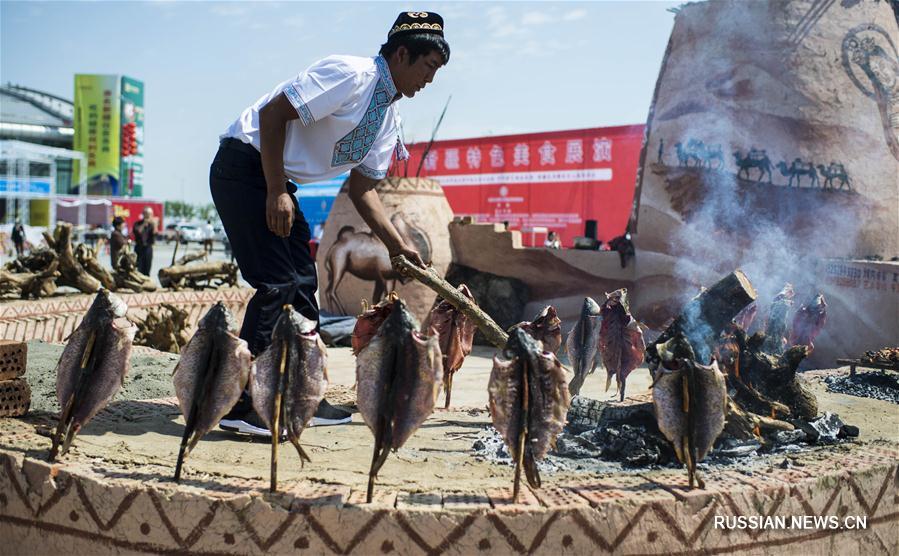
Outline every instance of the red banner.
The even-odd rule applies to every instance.
[[[638,160],[644,133],[644,125],[614,127],[442,141],[434,143],[422,168],[421,177],[430,177],[439,181],[455,214],[459,216],[469,215],[479,222],[508,222],[509,228],[521,230],[524,244],[542,246],[547,234],[542,229],[559,233],[563,246],[570,247],[575,236],[584,236],[586,220],[597,221],[597,239],[605,242],[624,233],[632,206]],[[408,146],[411,156],[408,175],[414,175],[427,143],[416,143]]]

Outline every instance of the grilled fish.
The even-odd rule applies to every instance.
[[[627,375],[643,362],[645,351],[645,344],[642,330],[637,322],[630,314],[627,294],[627,290],[622,288],[607,295],[607,299],[600,310],[600,314],[602,321],[599,336],[599,346],[603,363],[607,371],[606,391],[610,387],[612,377],[616,379],[620,400],[624,400]]]
[[[538,489],[541,483],[536,462],[544,457],[564,426],[571,401],[567,385],[566,373],[554,355],[543,350],[541,345],[521,328],[512,328],[505,350],[496,356],[488,385],[489,405],[494,427],[500,432],[516,465],[514,489],[516,498],[519,490],[520,475],[523,467],[528,483]]]
[[[781,355],[786,347],[787,335],[787,315],[793,304],[794,292],[792,285],[790,283],[786,283],[782,291],[777,294],[771,304],[765,328],[765,342],[762,347],[764,351],[776,355]]]
[[[531,321],[525,321],[514,325],[523,329],[535,339],[541,342],[545,351],[556,354],[561,346],[562,340],[561,321],[558,317],[554,306],[547,306]]]
[[[600,363],[599,344],[599,336],[601,325],[600,307],[591,297],[585,297],[580,317],[570,332],[566,342],[567,351],[574,375],[569,385],[569,390],[572,396],[577,395],[582,387],[586,377],[594,372],[596,365]]]
[[[286,429],[287,436],[297,450],[301,460],[310,461],[299,443],[300,435],[314,414],[324,396],[328,385],[326,348],[316,331],[316,322],[307,319],[287,304],[275,325],[272,336],[272,343],[257,359],[251,374],[250,386],[254,409],[270,430],[274,430],[276,393],[283,393],[279,400],[280,410],[278,421],[281,429]],[[281,371],[282,357],[285,357],[283,376]]]
[[[362,350],[368,344],[379,329],[382,323],[386,320],[390,313],[398,296],[395,292],[391,292],[383,301],[369,308],[367,302],[363,301],[363,313],[357,317],[357,321],[352,334],[351,341],[352,350],[354,355],[358,355]]]
[[[461,368],[466,356],[471,352],[476,326],[472,320],[445,300],[438,299],[422,327],[422,333],[426,335],[437,335],[442,356],[443,382],[445,394],[445,410],[450,408],[453,375]],[[467,286],[463,284],[458,288],[462,294],[470,299],[474,300],[473,296]]]
[[[659,430],[672,444],[678,459],[687,466],[691,488],[697,481],[699,488],[704,488],[704,482],[696,475],[696,464],[705,457],[724,427],[727,399],[725,376],[719,371],[716,360],[709,367],[696,363],[689,343],[682,334],[677,334],[664,344],[658,346],[661,363],[652,388],[653,403]]]
[[[179,480],[183,460],[206,433],[210,431],[235,404],[246,386],[252,366],[252,356],[245,341],[236,336],[237,328],[233,316],[222,303],[218,301],[199,322],[198,329],[183,350],[174,371],[174,387],[186,424],[176,469],[175,480]]]
[[[125,316],[128,307],[121,299],[105,289],[100,289],[82,321],[69,338],[57,366],[56,392],[61,411],[58,429],[51,449],[50,460],[54,460],[61,446],[63,455],[67,450],[73,438],[90,419],[106,406],[122,385],[129,368],[132,344],[137,328]]]
[[[821,331],[826,323],[827,315],[826,310],[827,306],[823,294],[817,293],[815,297],[808,303],[803,305],[796,313],[792,322],[789,344],[792,346],[799,345],[808,345],[810,354],[814,347],[814,340]]]
[[[369,476],[368,501],[372,498],[375,477],[387,458],[390,449],[398,450],[433,411],[442,378],[442,359],[437,336],[426,337],[418,332],[419,325],[400,299],[392,303],[389,315],[357,357],[357,405],[364,420],[375,436],[375,447]]]

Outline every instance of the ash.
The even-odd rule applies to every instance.
[[[823,379],[828,391],[838,393],[890,402],[899,405],[899,380],[895,375],[886,371],[874,371],[876,372],[858,373],[853,376],[828,376]]]

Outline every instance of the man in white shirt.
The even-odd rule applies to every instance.
[[[224,134],[210,170],[210,190],[242,275],[257,291],[247,306],[240,337],[246,340],[255,356],[268,347],[273,326],[284,304],[290,303],[305,317],[318,321],[318,308],[314,297],[317,286],[315,262],[309,251],[310,230],[293,194],[297,184],[321,181],[351,170],[348,194],[362,218],[383,242],[392,256],[402,254],[419,264],[424,264],[415,248],[405,243],[386,215],[374,187],[385,176],[394,156],[402,160],[409,156],[399,137],[399,116],[395,102],[404,96],[410,98],[432,81],[438,69],[449,61],[450,50],[443,34],[443,18],[430,12],[404,12],[396,19],[377,57],[331,56],[317,62],[292,79],[283,82],[244,111]],[[224,429],[270,437],[270,433],[252,410],[251,401],[246,394],[221,424]],[[338,424],[350,421],[350,415],[323,402],[312,424]]]

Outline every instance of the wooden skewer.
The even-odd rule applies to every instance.
[[[58,455],[64,455],[68,450],[74,435],[74,430],[71,423],[79,391],[83,390],[83,384],[90,372],[88,365],[91,361],[91,357],[96,339],[96,331],[91,331],[79,367],[79,374],[75,386],[60,415],[56,433],[53,437],[51,450],[48,461],[53,462]]]
[[[275,391],[272,423],[271,476],[270,492],[277,492],[277,475],[278,449],[280,437],[280,416],[282,409],[282,396],[285,385],[284,378],[287,359],[287,343],[285,340],[282,345],[277,387]]]
[[[524,460],[528,427],[529,400],[528,379],[528,365],[526,360],[522,360],[522,365],[522,425],[518,440],[518,449],[513,490],[513,503],[517,503],[520,491],[520,486],[521,472],[524,465]]]
[[[430,267],[422,268],[412,263],[402,254],[391,258],[392,265],[402,273],[415,279],[436,292],[445,300],[471,319],[491,343],[500,349],[504,348],[509,336],[481,309],[472,301],[443,279]]]

